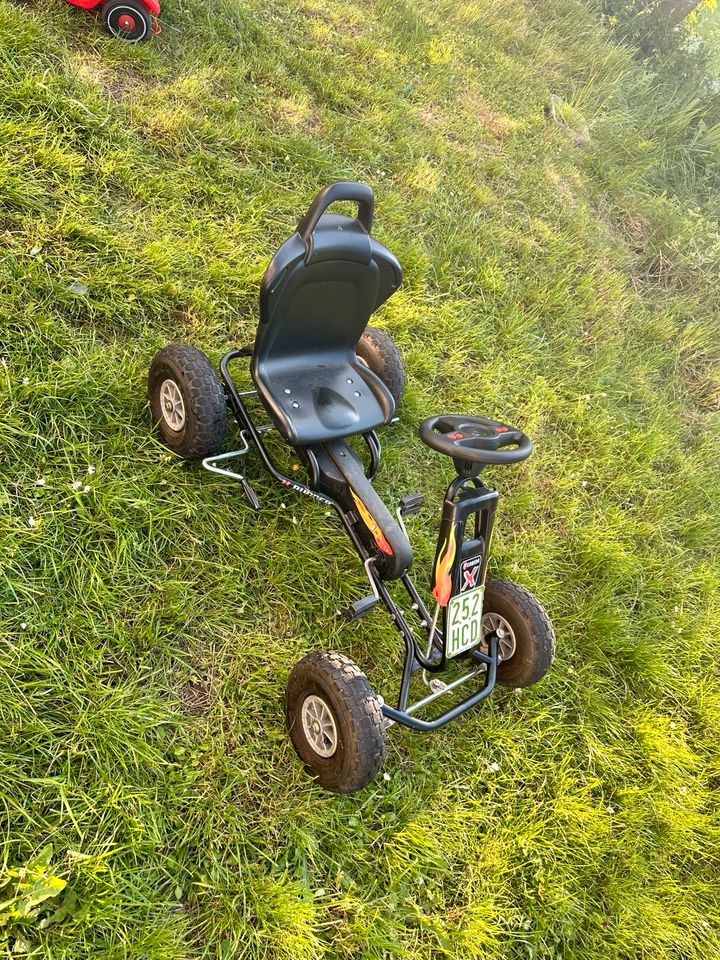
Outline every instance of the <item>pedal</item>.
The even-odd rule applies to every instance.
[[[370,595],[356,601],[343,610],[339,612],[339,616],[345,619],[349,622],[353,622],[368,614],[374,608],[378,601],[374,595]]]
[[[404,517],[416,514],[420,511],[424,503],[424,496],[420,493],[415,493],[407,496],[400,500],[398,507],[399,514]]]

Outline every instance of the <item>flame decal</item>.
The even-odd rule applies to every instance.
[[[454,527],[451,527],[450,531],[436,562],[432,594],[441,606],[445,607],[448,603],[452,592],[452,583],[451,572],[456,552],[456,540]]]
[[[381,530],[378,524],[365,505],[353,491],[350,491],[363,521],[370,531],[379,549],[386,554],[392,556],[393,552],[391,547]]]

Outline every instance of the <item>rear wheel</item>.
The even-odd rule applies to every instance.
[[[148,396],[153,418],[164,443],[181,457],[188,460],[201,459],[215,453],[223,442],[226,425],[226,401],[223,390],[206,355],[194,347],[186,344],[172,344],[158,351],[151,364],[148,380]]]
[[[549,616],[535,596],[523,586],[509,580],[493,579],[487,582],[484,595],[482,625],[484,635],[494,630],[498,632],[498,655],[497,682],[509,688],[526,687],[539,681],[549,669],[553,662],[555,651],[555,633]]]
[[[396,406],[400,403],[405,390],[406,380],[406,373],[401,354],[392,337],[385,330],[368,325],[356,347],[357,358],[362,362],[383,381],[394,398]]]
[[[307,770],[325,789],[340,793],[349,793],[362,789],[376,776],[384,761],[386,745],[385,728],[380,699],[373,691],[366,677],[350,659],[339,653],[321,651],[308,654],[292,670],[286,690],[286,715],[292,742]]]
[[[114,37],[129,42],[136,43],[149,39],[152,33],[152,20],[150,14],[144,6],[136,0],[110,0],[103,8],[103,17],[106,28]]]

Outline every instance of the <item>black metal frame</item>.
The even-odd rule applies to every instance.
[[[408,704],[412,676],[419,667],[430,673],[439,673],[447,666],[445,631],[434,628],[433,621],[409,574],[403,574],[400,579],[420,620],[420,625],[429,634],[433,633],[439,643],[439,656],[427,656],[420,648],[403,612],[393,599],[385,582],[375,570],[372,555],[360,539],[354,527],[355,516],[329,495],[313,488],[320,480],[319,466],[312,452],[303,447],[311,486],[287,476],[275,465],[263,442],[261,434],[267,427],[257,428],[243,399],[258,395],[256,390],[238,391],[228,369],[231,360],[252,356],[252,347],[231,350],[220,361],[220,372],[229,405],[243,435],[250,438],[270,474],[284,486],[334,508],[364,565],[376,595],[381,599],[403,637],[405,649],[402,677],[396,709],[384,703],[381,710],[388,720],[421,731],[435,730],[472,708],[491,693],[495,685],[498,659],[497,637],[494,632],[487,635],[488,654],[475,650],[465,658],[468,662],[475,661],[478,665],[463,678],[448,685],[449,689],[480,674],[485,665],[485,681],[482,687],[431,720],[422,720],[412,715],[411,711],[420,708],[440,696],[445,690],[438,691],[412,705]],[[487,549],[492,529],[497,494],[485,487],[477,477],[465,478],[458,476],[447,488],[445,503],[453,502],[469,480],[473,482],[481,498],[488,501],[480,511],[475,511],[475,537],[482,535],[484,540],[483,577],[487,561]],[[368,479],[373,479],[379,465],[381,450],[380,443],[374,431],[362,435],[371,457],[365,472]],[[246,477],[239,477],[248,500],[256,511],[261,509],[260,501]]]

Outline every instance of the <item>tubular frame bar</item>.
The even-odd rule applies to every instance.
[[[497,636],[494,632],[488,635],[490,655],[473,654],[473,658],[487,664],[487,671],[484,685],[464,699],[431,720],[423,720],[412,715],[412,711],[428,703],[437,697],[427,697],[415,704],[403,709],[396,709],[386,704],[382,706],[383,715],[390,720],[415,730],[425,732],[436,730],[471,709],[488,696],[495,688],[497,667]],[[475,671],[467,675],[436,695],[438,697],[474,677],[480,671]]]
[[[363,434],[362,435],[370,454],[370,462],[365,472],[367,479],[372,480],[376,474],[379,465],[381,454],[381,445],[378,437],[374,430]]]

